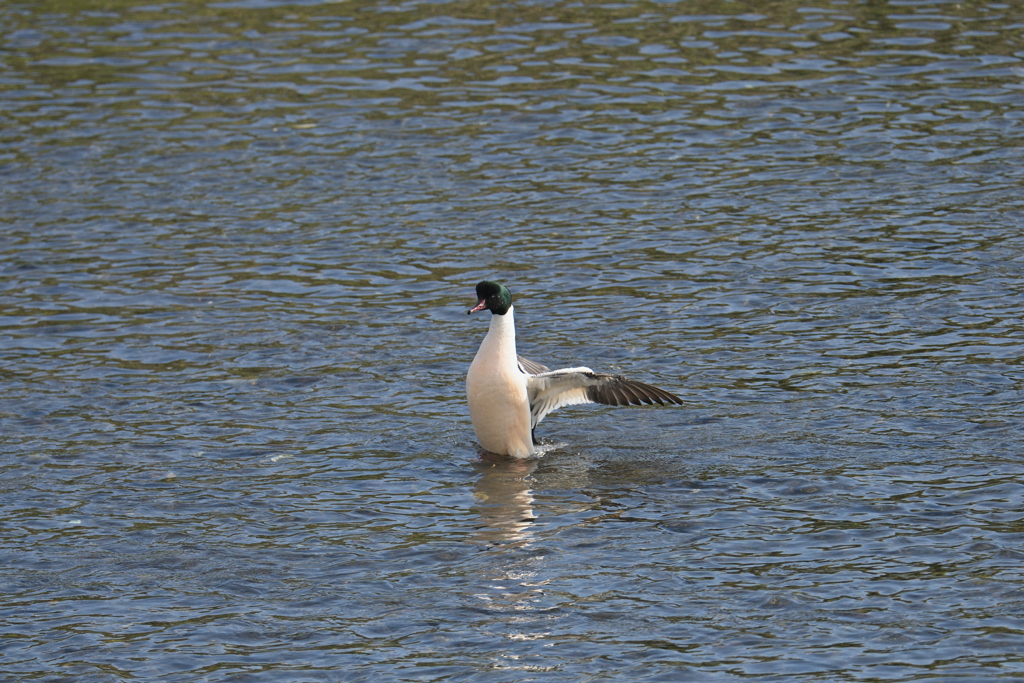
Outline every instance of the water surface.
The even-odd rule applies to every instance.
[[[0,587],[0,668],[10,680],[183,681],[986,680],[1024,676],[1024,489],[1021,484],[1024,219],[1024,16],[1016,4],[927,2],[622,2],[170,2],[43,0],[0,7]],[[660,385],[686,399],[682,408],[564,408],[538,430],[550,450],[539,461],[513,462],[479,453],[464,404],[463,378],[487,321],[465,315],[481,278],[500,279],[514,292],[521,353],[553,367],[582,364]]]

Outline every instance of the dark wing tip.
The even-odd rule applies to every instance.
[[[647,396],[651,399],[651,402],[656,402],[660,404],[672,404],[683,405],[682,399],[672,393],[645,383],[640,382],[630,381],[631,385],[645,391]]]
[[[649,404],[657,403],[662,405],[671,404],[683,405],[683,401],[677,396],[669,392],[645,383],[628,379],[620,375],[614,375],[593,373],[590,377],[599,381],[587,389],[587,395],[590,400],[596,403],[619,406]]]

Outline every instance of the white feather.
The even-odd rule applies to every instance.
[[[548,414],[564,406],[594,403],[588,396],[587,388],[596,384],[593,371],[586,367],[576,367],[556,370],[529,376],[527,386],[531,409],[531,428],[535,428]]]

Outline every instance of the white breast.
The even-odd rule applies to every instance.
[[[492,315],[490,327],[469,369],[466,382],[467,396],[473,427],[480,445],[489,452],[526,458],[534,452],[532,440],[530,409],[527,387],[527,376],[519,370],[516,355],[513,307],[504,315]]]

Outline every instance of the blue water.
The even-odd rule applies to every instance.
[[[1024,226],[1024,15],[1015,4],[934,2],[754,3],[219,2],[49,1],[0,5],[0,680],[23,681],[373,681],[986,680],[1024,677],[1024,518],[1021,325]],[[552,367],[585,365],[658,385],[683,397],[684,407],[566,407],[541,424],[544,457],[519,463],[480,452],[465,407],[463,379],[488,320],[464,315],[482,278],[501,280],[514,292],[520,353]]]

